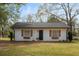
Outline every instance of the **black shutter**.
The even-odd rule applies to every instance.
[[[61,30],[59,30],[59,36],[61,36]]]
[[[49,32],[49,36],[51,37],[51,29]]]
[[[23,36],[23,28],[21,31],[21,36]]]
[[[32,35],[32,29],[31,31],[31,37]]]

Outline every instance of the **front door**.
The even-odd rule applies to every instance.
[[[43,30],[39,30],[39,40],[43,40]]]

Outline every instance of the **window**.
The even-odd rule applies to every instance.
[[[50,30],[50,37],[52,37],[52,39],[58,39],[61,34],[60,30]]]
[[[30,39],[30,38],[32,35],[32,30],[22,29],[22,35],[24,39]]]

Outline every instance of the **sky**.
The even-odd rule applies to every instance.
[[[24,5],[20,8],[19,12],[20,10],[20,17],[19,21],[24,21],[22,22],[26,21],[27,15],[30,14],[35,14],[37,11],[40,5],[39,3],[29,3]]]
[[[40,5],[41,4],[35,3],[29,3],[25,5],[20,8],[21,17],[26,16],[29,14],[35,14],[37,11]]]

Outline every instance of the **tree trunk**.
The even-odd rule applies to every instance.
[[[10,41],[12,41],[13,35],[12,31],[11,33],[10,31]]]
[[[71,32],[70,37],[70,43],[73,39],[72,34],[72,26],[70,26],[70,34]]]
[[[4,37],[3,26],[2,28],[2,37]]]

